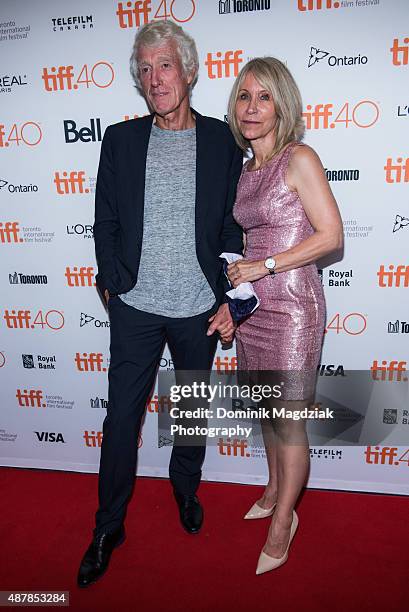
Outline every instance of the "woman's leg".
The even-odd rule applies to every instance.
[[[264,430],[271,428],[274,432],[274,448],[269,448],[273,439],[272,431],[263,437],[267,441],[266,451],[268,460],[274,458],[274,463],[269,464],[269,471],[275,468],[275,473],[268,480],[277,483],[277,504],[272,519],[266,543],[263,550],[269,556],[279,558],[284,554],[289,540],[293,509],[307,478],[309,467],[309,453],[308,438],[306,432],[306,424],[303,419],[285,418],[279,417],[263,423]],[[296,401],[276,402],[276,407],[290,411],[294,414],[308,406],[310,400]]]

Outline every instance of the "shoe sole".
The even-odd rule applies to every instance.
[[[109,567],[109,563],[108,565],[102,573],[95,579],[86,584],[82,585],[77,583],[78,588],[83,589],[87,588],[92,585],[99,581],[104,575],[107,571]],[[126,539],[126,535],[125,534],[118,543],[114,546],[113,550],[114,550],[124,543]]]

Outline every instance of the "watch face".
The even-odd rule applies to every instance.
[[[269,270],[273,270],[274,269],[276,264],[275,260],[271,257],[265,260],[265,265]]]

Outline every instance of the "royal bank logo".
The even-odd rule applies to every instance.
[[[395,233],[403,228],[408,226],[409,224],[409,218],[396,214],[393,229],[393,233]]]
[[[219,14],[239,13],[244,12],[251,12],[265,10],[269,10],[271,7],[271,0],[219,0]]]
[[[27,369],[31,369],[36,368],[43,370],[55,370],[56,364],[56,359],[55,355],[48,356],[42,355],[36,355],[36,360],[32,354],[22,354],[22,359],[23,367]]]
[[[27,369],[30,369],[35,368],[34,360],[33,355],[23,354],[22,357],[23,367]]]
[[[397,409],[384,409],[383,414],[383,423],[388,424],[396,424],[397,422],[397,416],[398,412]]]
[[[51,19],[52,24],[52,28],[54,32],[70,31],[87,30],[93,29],[94,25],[93,20],[93,15],[75,15],[77,16],[63,17],[57,17]]]
[[[321,62],[326,64],[331,67],[347,66],[360,65],[364,65],[368,63],[368,56],[359,54],[354,56],[337,56],[327,51],[311,46],[310,49],[308,61],[308,68],[309,68]]]

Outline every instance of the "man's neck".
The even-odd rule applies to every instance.
[[[191,110],[189,106],[185,108],[179,108],[172,112],[164,116],[159,115],[155,114],[154,122],[159,128],[163,129],[176,131],[189,129],[195,127],[195,117]]]

